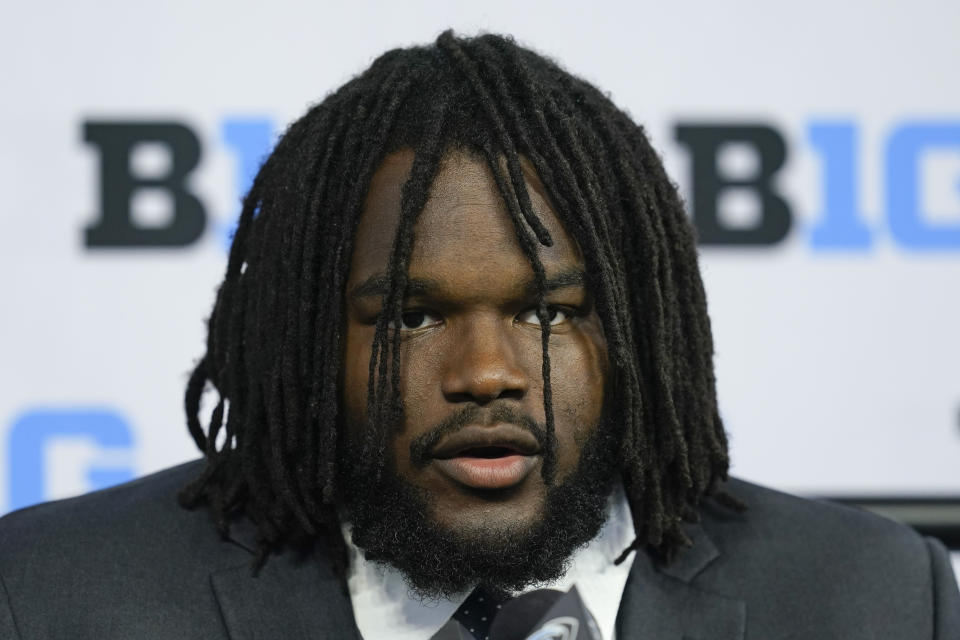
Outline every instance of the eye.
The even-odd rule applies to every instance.
[[[406,311],[402,313],[400,331],[411,331],[425,328],[436,325],[441,323],[440,318],[436,315],[426,311]],[[390,327],[394,328],[394,323],[390,323]]]
[[[550,326],[555,326],[563,323],[569,320],[573,316],[571,312],[562,308],[554,307],[547,307],[547,314]],[[521,313],[518,317],[518,321],[524,323],[529,324],[540,325],[536,309],[531,309]]]

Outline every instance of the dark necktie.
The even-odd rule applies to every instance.
[[[477,587],[468,597],[452,616],[456,620],[478,640],[489,640],[488,636],[490,627],[495,617],[508,598],[501,598],[491,594],[481,587]]]

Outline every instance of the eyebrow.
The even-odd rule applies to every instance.
[[[389,292],[390,280],[385,274],[375,274],[362,282],[352,287],[348,293],[349,299],[356,299],[370,297],[383,297]],[[547,293],[560,289],[570,287],[584,287],[587,281],[585,272],[579,268],[571,268],[562,271],[546,279],[544,288]],[[413,296],[427,294],[443,289],[439,281],[428,278],[411,278],[407,280],[406,291],[406,296]],[[533,296],[537,294],[537,287],[535,281],[531,280],[524,284],[523,288],[526,295]]]

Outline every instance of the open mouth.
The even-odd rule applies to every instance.
[[[539,463],[539,442],[530,432],[515,425],[502,424],[491,427],[471,425],[442,440],[430,454],[435,468],[455,483],[474,489],[503,489],[519,485]]]
[[[487,446],[472,447],[456,453],[452,458],[466,458],[495,459],[515,455],[523,455],[513,447],[493,445]]]

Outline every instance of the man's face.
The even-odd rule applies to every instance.
[[[541,331],[537,318],[534,275],[487,165],[470,155],[451,151],[441,165],[427,203],[416,223],[401,333],[400,374],[404,421],[395,426],[387,461],[398,479],[423,498],[430,523],[463,539],[481,538],[490,530],[523,534],[543,520],[548,488],[541,475],[544,414]],[[607,368],[606,347],[600,322],[586,288],[583,261],[578,246],[561,225],[535,173],[527,167],[526,178],[534,209],[554,240],[552,247],[537,246],[549,289],[546,299],[551,311],[550,364],[556,439],[556,483],[562,483],[577,470],[582,450],[601,421]],[[401,191],[412,164],[412,152],[390,154],[373,177],[358,230],[347,285],[346,343],[342,389],[348,424],[354,435],[365,427],[370,355],[400,209]]]

